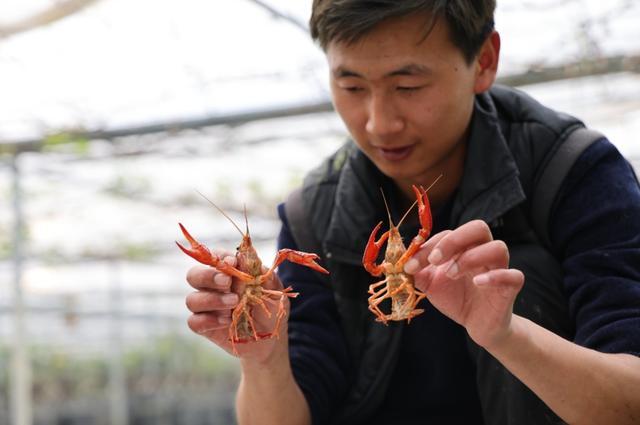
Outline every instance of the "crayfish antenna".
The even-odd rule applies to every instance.
[[[443,177],[443,174],[440,174],[425,190],[425,192],[428,192],[439,180],[439,179]]]
[[[219,207],[203,194],[200,191],[196,190],[197,193],[201,196],[220,212],[225,218],[227,218],[240,233],[244,238],[244,234],[237,224]],[[246,207],[245,209],[245,220],[246,218]],[[247,235],[248,233],[248,226],[247,228]]]
[[[388,217],[389,223],[389,227],[392,228],[394,227],[390,213],[389,207],[383,190],[381,187],[380,190],[383,200]]]
[[[399,222],[397,226],[398,227],[400,227],[402,223],[409,214],[411,210],[415,207],[418,201],[416,199],[407,210]]]
[[[390,213],[390,212],[386,198],[382,189],[381,187],[380,189],[388,217],[389,223],[390,228],[394,227]],[[395,227],[399,228],[404,220],[408,215],[409,213],[417,203],[417,200],[412,203],[412,204],[408,209]]]
[[[400,226],[409,213],[416,205],[418,201],[417,202],[417,198],[408,209],[404,215],[399,222],[397,227],[401,227]],[[443,174],[440,174],[425,190],[421,185],[420,188],[424,190],[425,193],[429,191],[438,181],[442,176],[443,178]]]
[[[246,204],[243,204],[243,211],[245,220],[246,232],[246,237],[249,237],[249,229],[247,213]]]

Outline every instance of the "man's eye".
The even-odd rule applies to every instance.
[[[398,86],[397,89],[399,91],[416,91],[423,87],[421,86]]]
[[[349,86],[347,87],[343,87],[343,89],[349,92],[358,92],[363,90],[362,87],[353,86]]]

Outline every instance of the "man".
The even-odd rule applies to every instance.
[[[631,168],[606,139],[600,139],[583,152],[563,183],[548,222],[551,246],[545,246],[531,228],[531,196],[542,165],[580,122],[571,117],[551,111],[520,92],[493,86],[499,61],[500,37],[493,27],[494,0],[408,0],[402,1],[314,0],[311,21],[312,35],[327,53],[334,105],[354,139],[307,177],[302,192],[303,212],[331,275],[329,282],[298,266],[283,264],[270,287],[294,286],[301,296],[292,302],[289,323],[283,323],[279,338],[242,345],[238,351],[243,372],[236,402],[240,424],[321,424],[325,423],[410,424],[640,423],[640,191]],[[415,199],[410,185],[429,186],[440,175],[444,176],[428,191],[434,215],[434,234],[404,267],[429,298],[419,306],[427,311],[406,323],[384,326],[366,308],[367,288],[374,280],[361,268],[361,255],[372,227],[386,217],[379,189],[387,195],[395,223]],[[187,298],[190,328],[231,352],[227,334],[230,311],[238,301],[229,278],[213,269],[194,267],[186,279],[198,290]],[[303,243],[280,206],[283,224],[279,246],[297,248]],[[400,229],[408,242],[417,232],[416,220]],[[258,323],[270,320],[256,312]]]

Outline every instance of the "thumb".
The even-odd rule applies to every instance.
[[[264,279],[263,287],[266,289],[281,290],[283,286],[276,272],[272,271],[266,279]],[[263,276],[269,269],[263,266],[262,270]]]

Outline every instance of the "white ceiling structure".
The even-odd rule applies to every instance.
[[[327,99],[326,67],[322,53],[299,26],[268,12],[272,8],[303,24],[307,22],[311,0],[213,0],[101,0],[83,10],[49,25],[0,40],[0,142],[37,138],[64,129],[98,130],[280,107]],[[503,37],[502,74],[518,72],[530,67],[564,62],[586,57],[640,53],[640,2],[625,0],[602,1],[598,0],[499,0],[495,24]],[[0,25],[13,23],[61,0],[3,0],[0,4]]]

